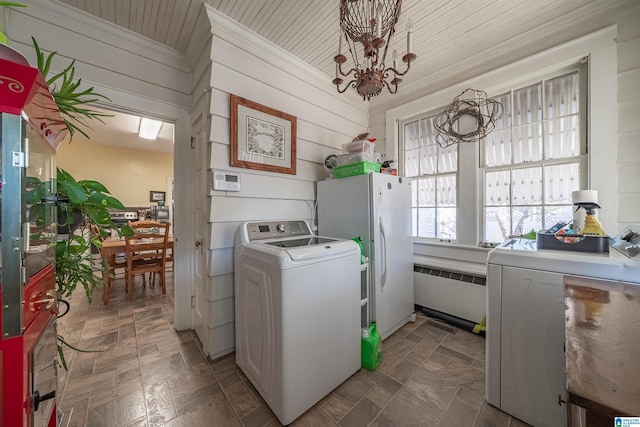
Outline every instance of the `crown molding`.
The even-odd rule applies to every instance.
[[[131,53],[140,56],[146,57],[184,72],[190,72],[191,68],[182,52],[171,48],[126,29],[69,6],[56,0],[22,0],[29,8],[12,8],[10,13],[22,14],[38,19],[51,25],[56,26],[94,40]],[[30,39],[25,43],[30,44]]]
[[[363,103],[359,96],[354,92],[341,94],[339,98],[329,76],[261,36],[228,17],[205,3],[205,9],[211,25],[211,35],[217,37],[279,69],[283,72],[312,85],[316,88],[363,111],[368,111],[369,103]]]

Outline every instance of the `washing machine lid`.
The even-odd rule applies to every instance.
[[[282,268],[286,268],[300,266],[313,262],[320,262],[351,255],[355,255],[359,258],[360,251],[358,246],[354,241],[348,240],[313,236],[308,238],[244,243],[240,247],[236,247],[236,253]],[[313,244],[313,242],[323,242],[321,243]]]
[[[359,260],[360,251],[359,247],[354,241],[346,239],[339,239],[314,235],[311,231],[309,225],[303,220],[296,221],[269,221],[244,223],[237,230],[235,251],[238,255],[248,257],[281,268],[289,268],[351,255],[356,255]]]
[[[282,248],[293,248],[311,246],[335,242],[339,240],[334,238],[329,238],[314,236],[306,236],[302,238],[287,239],[283,240],[270,241],[266,241],[263,243],[270,245]]]

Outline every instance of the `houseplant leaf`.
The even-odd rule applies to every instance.
[[[0,6],[15,7],[27,7],[27,5],[21,3],[15,2],[10,2],[0,1]],[[3,32],[2,23],[0,20],[0,44],[5,44],[5,46],[8,42],[8,39],[4,33]]]
[[[83,180],[79,182],[88,190],[95,192],[100,192],[107,193],[109,192],[107,188],[102,184],[99,182],[91,180]]]
[[[87,105],[102,101],[111,101],[108,97],[96,92],[93,86],[80,90],[82,79],[75,79],[75,60],[62,70],[53,76],[49,76],[52,60],[57,53],[55,50],[45,57],[36,40],[32,37],[34,48],[36,52],[38,69],[42,73],[67,127],[71,141],[76,132],[81,133],[85,138],[90,139],[88,135],[81,127],[90,128],[87,121],[95,119],[103,123],[102,117],[110,117],[110,115],[85,107]]]

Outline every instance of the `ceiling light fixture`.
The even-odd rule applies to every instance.
[[[407,26],[407,53],[401,58],[407,65],[406,71],[400,72],[397,67],[397,52],[393,51],[393,66],[388,67],[385,63],[386,54],[400,14],[402,0],[340,0],[340,30],[339,53],[334,58],[336,65],[336,76],[333,81],[339,93],[344,93],[348,87],[354,87],[365,101],[379,94],[385,86],[393,94],[397,93],[398,84],[403,81],[400,77],[407,73],[411,64],[417,57],[412,51],[412,25],[410,20]],[[348,50],[355,66],[345,73],[341,67],[348,59],[343,53],[343,38],[347,41]],[[361,43],[363,48],[362,58],[358,57],[356,49],[356,42]],[[341,77],[347,77],[352,78],[341,90],[340,86],[344,81]]]
[[[139,132],[139,137],[146,139],[156,140],[163,122],[142,117],[140,121]]]

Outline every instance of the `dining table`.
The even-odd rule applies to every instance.
[[[124,237],[115,237],[113,236],[105,238],[100,249],[101,255],[106,264],[106,268],[103,271],[103,304],[108,304],[110,296],[110,291],[111,281],[114,274],[113,271],[113,266],[110,261],[119,254],[124,254],[126,250],[126,242]],[[167,242],[167,249],[173,251],[174,245],[174,237],[170,235]]]

